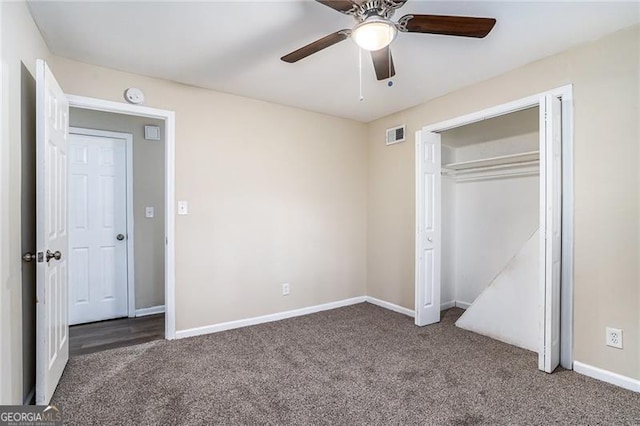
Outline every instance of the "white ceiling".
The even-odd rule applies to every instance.
[[[131,2],[81,2],[33,1],[29,3],[32,14],[52,53],[84,62],[184,83],[367,122],[436,97],[631,25],[640,21],[640,2],[544,2],[428,1],[410,0],[395,15],[395,20],[406,14],[444,14],[493,17],[498,21],[492,32],[484,39],[401,33],[391,46],[398,75],[392,78],[393,86],[377,81],[367,51],[363,61],[363,101],[359,101],[358,49],[350,39],[294,64],[279,61],[281,56],[334,31],[352,27],[353,19],[313,1],[244,1],[173,2],[159,1]]]

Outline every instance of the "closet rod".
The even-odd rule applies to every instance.
[[[534,160],[532,161],[520,162],[508,163],[496,165],[479,166],[477,167],[457,170],[448,168],[445,166],[442,167],[443,174],[453,174],[458,175],[469,174],[481,171],[492,170],[511,169],[515,168],[535,166],[539,166],[539,160]]]

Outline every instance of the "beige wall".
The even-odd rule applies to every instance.
[[[30,74],[28,78],[35,76],[35,59],[40,58],[47,59],[49,55],[48,51],[30,15],[25,3],[21,2],[0,2],[2,75],[2,103],[0,157],[0,237],[0,404],[9,403],[22,403],[23,396],[22,339],[21,238],[21,140],[22,136],[21,123],[21,111],[25,108],[35,108],[22,105],[21,96],[22,87],[21,78],[22,62]]]
[[[414,144],[410,142],[387,147],[384,143],[384,129],[403,123],[407,123],[407,134],[412,135],[423,126],[459,116],[570,83],[574,84],[575,227],[575,360],[640,379],[639,260],[640,256],[639,237],[640,164],[639,145],[639,27],[635,26],[600,40],[536,62],[494,78],[371,123],[369,127],[368,234],[368,294],[409,308],[414,307]],[[625,350],[618,350],[604,346],[604,332],[607,325],[624,328]]]
[[[70,108],[70,126],[127,133],[133,134],[133,191],[134,237],[135,291],[135,307],[138,309],[164,305],[164,226],[165,222],[164,207],[164,170],[165,166],[164,149],[164,121],[134,116],[83,109]],[[161,141],[144,140],[144,125],[155,125],[161,128]],[[154,218],[145,218],[145,209],[147,207],[154,207]]]
[[[176,199],[190,201],[190,215],[176,217],[176,269],[177,329],[184,329],[308,306],[363,295],[366,282],[366,124],[169,82],[87,65],[50,56],[24,4],[0,2],[2,15],[2,54],[3,68],[2,139],[0,169],[1,218],[0,285],[0,403],[21,403],[23,395],[22,376],[20,261],[20,95],[20,60],[34,73],[36,58],[46,58],[64,90],[68,93],[121,101],[124,89],[133,86],[143,88],[147,97],[147,105],[176,111]],[[291,295],[280,296],[282,282],[291,283]]]
[[[189,201],[189,215],[176,217],[176,293],[177,329],[181,330],[309,306],[363,295],[365,291],[366,267],[366,125],[347,120],[165,81],[88,65],[56,57],[49,63],[65,93],[122,101],[122,92],[129,87],[139,87],[146,93],[146,105],[176,111],[176,199]],[[280,294],[283,282],[291,283],[291,295],[284,297]]]

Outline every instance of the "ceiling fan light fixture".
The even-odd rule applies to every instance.
[[[353,29],[352,33],[352,37],[356,44],[363,49],[370,51],[376,51],[386,47],[393,41],[397,34],[397,29],[394,23],[386,19],[376,16],[368,18]]]

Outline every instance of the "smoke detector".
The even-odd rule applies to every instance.
[[[130,103],[138,105],[143,103],[145,99],[143,91],[140,89],[132,87],[125,90],[124,95],[125,100]]]

